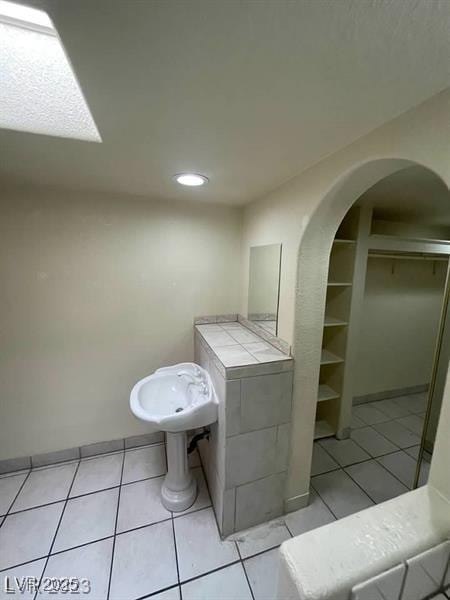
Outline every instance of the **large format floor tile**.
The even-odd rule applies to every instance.
[[[420,444],[420,437],[405,427],[397,421],[390,421],[378,424],[373,426],[376,430],[400,448],[405,448]]]
[[[77,467],[77,463],[72,463],[56,467],[48,467],[32,471],[29,476],[11,509],[12,512],[17,511],[66,499]]]
[[[312,484],[323,500],[337,518],[341,518],[359,511],[369,506],[374,505],[372,501],[344,471],[333,471],[333,472],[317,476],[312,479]]]
[[[120,485],[123,456],[123,452],[119,453],[103,456],[96,458],[85,459],[81,461],[70,494],[72,497]]]
[[[55,541],[54,551],[64,550],[109,536],[114,534],[118,497],[118,489],[112,489],[71,499],[67,503],[58,531]]]
[[[134,450],[129,450],[125,452],[125,456],[122,481],[125,483],[163,475],[166,471],[165,447],[163,443]]]
[[[16,475],[2,478],[0,478],[0,515],[6,514],[11,505],[20,489],[27,475],[26,473]]]
[[[192,513],[174,520],[179,568],[181,582],[226,565],[239,559],[235,543],[231,541],[221,541],[215,519],[213,510],[209,508]]]
[[[371,425],[389,420],[389,417],[383,412],[374,407],[369,403],[353,407],[353,415],[364,421],[367,425]]]
[[[313,446],[313,450],[311,470],[311,476],[312,476],[335,470],[340,468],[339,465],[321,445],[316,441]]]
[[[122,486],[120,500],[117,531],[121,532],[145,525],[148,525],[171,518],[171,513],[164,508],[161,501],[161,486],[165,477],[158,477],[137,482]]]
[[[421,437],[424,425],[424,418],[414,414],[397,419],[398,424],[399,423],[414,433]]]
[[[342,467],[371,459],[370,455],[351,439],[342,440],[338,440],[334,438],[329,438],[321,441],[320,444]]]
[[[367,424],[354,414],[354,412],[353,410],[351,421],[351,428],[354,429],[365,426]]]
[[[335,517],[312,487],[310,490],[310,504],[306,507],[295,512],[290,513],[285,516],[284,520],[292,535],[296,536],[334,521]]]
[[[407,447],[404,451],[410,456],[417,461],[419,456],[420,449],[420,445],[419,445],[408,448]]]
[[[113,540],[108,539],[51,556],[44,573],[44,577],[55,578],[74,577],[80,580],[80,593],[75,595],[64,593],[40,593],[37,598],[68,598],[72,597],[81,598],[103,599],[107,598],[110,571]]]
[[[394,398],[393,400],[400,406],[406,409],[411,413],[417,414],[426,411],[427,405],[427,392],[423,392],[425,393],[413,394]]]
[[[231,537],[236,541],[241,557],[246,558],[262,552],[279,546],[284,541],[291,538],[290,533],[283,521],[279,519],[258,526]]]
[[[182,594],[183,600],[252,600],[252,596],[242,564],[238,563],[224,568],[189,582],[182,585]]]
[[[391,419],[395,419],[412,414],[405,407],[400,405],[396,403],[394,399],[391,398],[371,403],[371,406],[379,410],[387,415]]]
[[[383,502],[408,491],[408,488],[377,462],[374,460],[345,468],[346,471],[367,494],[375,503]]]
[[[130,600],[141,597],[177,584],[178,582],[174,539],[171,520],[121,534],[117,536],[114,555],[110,594],[110,600]]]
[[[377,431],[368,425],[367,427],[357,429],[352,431],[351,438],[355,441],[367,452],[373,457],[375,457],[397,451],[398,447],[391,442]]]
[[[255,600],[278,600],[277,595],[277,589],[279,562],[279,552],[277,548],[245,560],[244,565],[253,593]]]
[[[416,461],[404,452],[400,451],[395,453],[380,457],[377,460],[406,486],[411,489],[413,485],[416,468]]]
[[[0,529],[0,570],[46,556],[49,552],[64,504],[62,502],[7,516]]]
[[[39,581],[45,567],[46,559],[42,559],[13,568],[10,570],[5,571],[0,574],[0,600],[10,600],[16,598],[30,600],[34,598],[35,594],[35,590],[31,589],[27,590],[23,588],[23,578],[35,578],[35,580]]]

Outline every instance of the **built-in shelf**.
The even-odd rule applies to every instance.
[[[335,364],[343,362],[344,359],[340,357],[325,349],[322,349],[321,358],[321,365],[331,364]]]
[[[351,304],[354,293],[354,279],[356,259],[358,255],[360,234],[359,229],[361,210],[357,208],[349,211],[340,226],[330,252],[328,275],[326,305],[323,326],[322,349],[320,367],[320,377],[317,392],[315,439],[329,437],[343,433],[342,424],[343,404],[345,400],[344,375],[346,371],[347,347],[347,338],[350,332]]]
[[[333,243],[337,245],[338,244],[355,244],[356,242],[356,240],[350,239],[334,239],[334,241]]]
[[[328,385],[324,384],[320,384],[319,386],[318,393],[318,402],[327,401],[337,399],[341,396],[340,395]]]
[[[345,326],[348,324],[347,321],[328,316],[325,316],[324,323],[324,327],[332,327]]]
[[[348,287],[352,286],[352,282],[342,282],[330,281],[327,283],[328,287]]]
[[[314,439],[317,439],[334,436],[335,432],[332,426],[325,420],[319,420],[315,422]]]

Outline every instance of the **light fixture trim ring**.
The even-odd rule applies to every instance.
[[[174,175],[173,178],[178,184],[190,187],[199,187],[205,185],[209,182],[209,178],[204,175],[199,173],[189,172],[182,172]]]

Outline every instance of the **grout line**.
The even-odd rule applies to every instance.
[[[31,469],[32,473],[35,473],[55,468],[56,469],[64,467],[72,464],[79,463],[81,459],[77,458],[76,459],[72,459],[67,461],[62,461],[57,463],[53,463],[48,465],[44,465],[33,467]]]
[[[91,495],[105,491],[116,489],[122,486],[126,486],[141,482],[160,478],[164,477],[165,474],[153,476],[133,481],[120,484],[120,483],[114,486],[98,489],[88,492],[82,494],[78,494],[73,496],[69,496],[69,500],[82,497]],[[21,509],[16,511],[11,511],[2,516],[6,517],[9,514],[19,514],[25,512],[59,503],[64,501],[64,498],[47,503],[34,505],[28,508]],[[16,499],[18,495],[17,494],[11,505],[11,508]],[[25,482],[28,477],[23,481]]]
[[[310,481],[310,485],[314,490],[318,496],[322,501],[331,513],[334,516],[335,520],[340,520],[340,517],[338,517],[325,500],[317,489],[315,488],[313,483],[311,479]]]
[[[342,472],[347,475],[364,494],[372,503],[373,501],[373,505],[377,504],[364,489],[358,482],[351,477],[351,475],[346,472],[344,468],[341,468]],[[364,510],[364,508],[362,508],[354,512],[349,514],[354,514],[358,512],[360,512],[360,510]],[[317,489],[315,488],[314,488],[316,492],[320,495]],[[330,507],[327,505],[331,512],[334,514]],[[338,520],[345,517],[338,517],[337,520]],[[321,497],[325,504],[326,504],[325,500]],[[362,464],[360,463],[354,463],[357,464]],[[348,465],[351,466],[353,465]],[[364,507],[367,508],[369,507]],[[347,516],[349,515],[344,515]]]
[[[13,515],[20,514],[26,512],[60,503],[66,500],[62,498],[57,500],[43,504],[39,504],[28,508],[21,509],[16,511],[13,511],[9,514],[15,514]],[[113,486],[111,487],[105,488],[97,490],[83,494],[68,497],[67,500],[71,500],[80,498],[92,495],[106,491],[110,491],[118,488],[120,486]]]
[[[44,558],[57,555],[86,546],[131,532],[146,528],[160,523],[167,522],[173,518],[169,517],[155,522],[149,523],[128,529],[100,538],[71,547],[60,550],[37,557],[23,563],[20,563],[0,569],[0,573]],[[193,510],[187,513],[180,514],[173,517],[175,519],[190,515],[208,509],[212,508],[211,503],[210,505]],[[92,495],[104,491],[108,491],[119,488],[121,486],[116,486],[112,488],[107,488],[86,494],[87,495]],[[39,507],[66,502],[65,500],[63,499]],[[84,496],[68,497],[67,502],[75,498],[83,497]],[[26,512],[38,507],[29,508],[19,512]],[[15,515],[20,513],[11,513]],[[197,469],[201,467],[193,467]]]
[[[295,537],[289,527],[287,522],[285,522],[285,526],[287,529],[291,537]],[[300,510],[302,510],[301,508]]]
[[[180,585],[183,585],[197,580],[208,575],[215,573],[222,570],[226,568],[237,564],[241,564],[243,562],[239,559],[238,559],[231,562],[224,564],[218,567],[202,573],[200,574],[184,580],[182,582]]]
[[[144,444],[127,448],[125,447],[121,449],[108,452],[103,452],[86,456],[80,456],[80,457],[67,460],[58,461],[51,463],[38,466],[33,466],[30,460],[30,466],[25,468],[14,471],[8,471],[0,474],[0,480],[4,478],[18,476],[28,471],[32,471],[34,472],[63,466],[81,461],[83,462],[91,460],[120,454],[121,453],[134,451],[164,444],[164,441],[159,441],[146,444]]]
[[[32,470],[31,467],[27,467],[29,468],[19,469],[19,470],[0,473],[0,481],[7,478],[14,477],[21,475],[26,475]]]
[[[376,433],[381,436],[390,443],[394,445],[396,448],[401,449],[399,445],[398,447],[398,444],[394,442],[381,432],[380,432],[372,425],[370,425],[371,429]]]
[[[19,567],[36,562],[43,559],[48,559],[54,556],[57,556],[64,553],[81,548],[98,543],[105,540],[112,539],[115,535],[110,535],[94,540],[72,547],[61,550],[56,551],[51,554],[44,554],[46,555],[36,557],[28,561],[23,562],[12,565],[0,570],[0,573]]]
[[[248,574],[246,570],[244,561],[243,561],[241,557],[241,563],[244,574],[249,588],[252,599],[252,600],[256,600],[255,597],[250,581]]]
[[[281,542],[281,543],[259,551],[255,553],[245,557],[241,557],[241,561],[244,562],[247,560],[260,556],[273,550],[275,550],[280,547],[283,542]],[[291,534],[291,533],[286,524],[286,527],[291,537],[296,537]],[[289,540],[285,540],[283,541],[287,541]],[[239,554],[241,556],[240,551]]]
[[[125,451],[123,454],[121,470],[120,479],[120,484],[117,501],[116,515],[115,519],[114,534],[112,546],[110,570],[109,577],[107,594],[107,598],[109,600],[112,577],[114,559],[116,538],[117,536],[117,529],[119,510],[120,504],[122,483],[124,467],[125,459]]]
[[[34,596],[34,600],[35,600],[40,592],[40,588],[41,582],[48,564],[53,547],[54,546],[65,511],[67,505],[69,500],[70,493],[74,484],[75,479],[77,475],[80,464],[79,460],[74,472],[71,483],[68,490],[64,503],[52,541],[45,562],[40,579],[39,580],[38,588]]]
[[[411,489],[393,473],[386,467],[382,463],[378,461],[378,459],[392,454],[396,454],[399,452],[404,452],[408,456],[406,452],[400,448],[399,449],[389,453],[376,457],[372,457],[363,461],[359,461],[355,463],[351,463],[344,466],[346,467],[339,466],[339,469],[335,469],[318,474],[311,477],[311,484],[329,509],[332,513],[334,515],[330,508],[322,497],[312,483],[312,478],[315,477],[340,470],[344,471],[362,490],[371,500],[378,504],[358,483],[351,475],[351,474],[346,471],[349,467],[369,462],[374,460],[398,481],[410,491]],[[321,446],[330,457],[337,462],[331,453],[325,448]],[[359,445],[354,439],[353,441],[359,446]],[[360,446],[363,450],[365,449]],[[410,458],[414,460],[411,456]]]
[[[0,569],[0,573],[7,571],[11,569],[31,563],[51,556],[55,556],[66,552],[84,547],[122,535],[126,533],[132,532],[166,522],[172,519],[169,517],[159,521],[153,522],[119,532],[115,536],[114,534],[93,540],[65,549],[56,551],[51,554],[50,553],[39,556],[23,563],[19,563]],[[189,515],[211,508],[210,506],[197,509],[188,513],[179,515],[179,517],[189,516]],[[60,503],[65,502],[62,499]],[[72,498],[67,499],[71,500]]]
[[[363,450],[367,455],[368,453],[368,458],[354,462],[344,466],[339,463],[338,461],[329,450],[321,444],[320,445],[323,450],[337,463],[338,467],[335,469],[329,469],[331,470],[315,475],[313,477],[327,473],[333,472],[337,470],[347,468],[347,467],[359,464],[373,460],[373,457],[365,450],[354,441],[356,440],[351,440]],[[337,442],[342,441],[346,440],[336,440]],[[346,439],[351,439],[350,437]]]
[[[14,504],[22,490],[31,473],[31,469],[24,479],[10,505],[5,515],[3,515],[2,520],[0,524],[0,529],[6,521],[7,516],[11,514],[16,514],[11,512],[11,510]]]
[[[177,577],[179,593],[180,600],[182,600],[182,593],[180,579],[179,561],[178,556],[176,537],[175,528],[174,515],[173,511],[170,511],[171,518],[172,531],[174,548]],[[164,444],[164,456],[166,468],[166,473],[168,469],[167,448],[167,444]],[[197,496],[194,501],[194,504],[197,499],[199,493],[198,484],[197,482]],[[189,464],[187,469],[190,469]]]
[[[348,473],[345,468],[344,471],[350,478],[363,492],[374,504],[375,505],[382,503],[383,501],[379,502],[375,500],[363,486],[349,473]]]
[[[135,600],[145,600],[161,593],[178,588],[180,593],[180,599],[181,597],[181,591],[179,583],[171,586],[163,588],[151,593],[151,594],[139,597]]]
[[[403,481],[392,471],[386,466],[377,459],[380,458],[384,458],[382,457],[378,457],[374,460],[376,460],[378,464],[384,468],[396,479],[406,487],[408,491],[412,491],[412,485],[411,483],[411,487],[410,487]],[[414,459],[403,450],[399,450],[404,454],[410,458],[414,461]],[[397,454],[397,452],[393,453],[391,454]],[[389,455],[385,455],[383,456],[387,456]]]
[[[174,548],[175,557],[177,576],[178,584],[179,588],[180,600],[182,600],[181,582],[180,579],[179,562],[178,555],[176,538],[175,529],[174,519],[172,515],[171,520],[172,529]]]
[[[40,560],[47,559],[49,558],[49,555],[42,555],[44,556],[39,556],[28,561],[10,566],[7,567],[0,570],[0,574],[10,570],[10,569],[14,569],[22,566],[31,564]]]

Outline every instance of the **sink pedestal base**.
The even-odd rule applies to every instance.
[[[196,481],[193,477],[188,465],[187,448],[187,437],[186,432],[172,433],[167,431],[166,438],[167,461],[168,465],[167,474],[161,489],[162,503],[167,510],[175,512],[181,512],[193,505],[197,495],[197,485]]]

